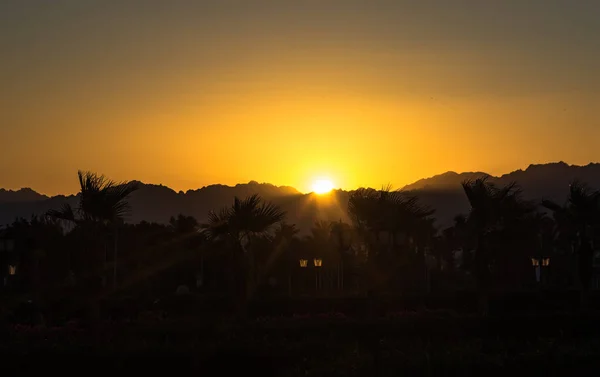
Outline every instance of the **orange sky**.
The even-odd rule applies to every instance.
[[[184,190],[214,183],[234,184],[251,180],[293,186],[307,192],[315,178],[328,177],[338,186],[347,189],[391,183],[395,188],[444,171],[485,171],[497,175],[535,163],[563,160],[578,165],[600,160],[600,112],[600,45],[599,2],[557,0],[485,2],[413,1],[204,1],[64,1],[58,2],[9,0],[0,3],[0,83],[0,188],[30,187],[47,194],[75,192],[77,169],[91,169],[117,179],[136,179]]]

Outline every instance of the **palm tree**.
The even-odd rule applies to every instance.
[[[310,233],[309,237],[316,246],[323,245],[327,244],[330,240],[332,229],[332,223],[328,221],[322,220],[318,220],[320,221],[316,221],[310,229]]]
[[[329,277],[330,267],[339,262],[339,258],[336,254],[335,246],[332,232],[334,223],[323,220],[319,220],[314,223],[310,229],[310,233],[305,238],[306,247],[309,251],[310,258],[320,259],[322,262],[322,266],[315,270],[315,289],[322,288],[323,284],[323,273],[326,275],[326,281],[329,285],[332,281],[327,279]]]
[[[256,237],[270,237],[273,226],[284,221],[286,214],[280,208],[272,203],[263,201],[259,195],[255,194],[244,199],[235,198],[232,206],[218,211],[209,211],[208,222],[201,226],[208,239],[214,242],[224,242],[231,253],[233,263],[238,264],[238,280],[240,273],[243,278],[239,288],[244,305],[248,295],[253,288],[256,281],[254,266],[254,256],[252,252],[252,240]]]
[[[488,310],[488,297],[492,282],[491,266],[494,260],[494,251],[498,248],[502,232],[510,227],[514,227],[520,219],[533,211],[535,207],[521,199],[521,190],[513,183],[502,187],[498,187],[488,181],[488,176],[472,180],[463,181],[462,186],[470,205],[470,212],[466,221],[466,228],[474,243],[475,252],[473,269],[480,297],[479,302],[480,314],[486,315]]]
[[[353,230],[351,226],[345,223],[341,219],[337,222],[333,222],[331,226],[331,237],[338,255],[337,282],[338,288],[344,290],[344,274],[345,264],[344,262],[348,255],[348,253],[352,246]]]
[[[78,175],[80,189],[78,206],[74,208],[69,204],[65,204],[61,209],[48,211],[47,215],[53,218],[63,220],[88,229],[92,234],[100,231],[103,226],[112,226],[114,230],[113,287],[116,288],[117,280],[118,236],[118,228],[130,211],[128,199],[131,194],[138,189],[138,184],[134,182],[116,182],[108,179],[104,176],[92,172],[79,170]]]
[[[297,235],[299,232],[295,224],[288,224],[284,222],[281,222],[275,232],[274,240],[277,245],[275,249],[278,250],[284,250],[285,256],[285,261],[288,277],[288,295],[292,296],[292,276],[293,266],[295,266],[298,261],[297,255],[293,253],[297,244],[298,239]]]
[[[209,219],[208,223],[202,225],[202,227],[210,239],[228,238],[235,241],[242,251],[246,251],[246,247],[250,243],[252,235],[264,235],[269,234],[273,226],[283,221],[286,214],[277,206],[269,202],[263,202],[259,195],[255,194],[243,200],[235,197],[232,207],[228,208],[224,208],[217,212],[213,211],[209,211]]]
[[[348,212],[358,231],[363,234],[370,233],[374,236],[375,243],[379,244],[381,235],[387,235],[388,240],[387,245],[389,252],[397,246],[398,235],[403,234],[408,238],[415,236],[423,230],[426,223],[433,223],[430,217],[435,211],[420,203],[418,197],[403,191],[391,191],[389,186],[378,191],[371,189],[359,189],[352,193],[349,199]]]
[[[600,224],[600,191],[596,190],[592,190],[586,185],[578,181],[574,181],[570,186],[567,203],[563,206],[549,200],[543,200],[542,205],[553,212],[559,234],[563,239],[567,239],[576,244],[576,251],[578,258],[578,274],[581,286],[582,296],[582,304],[586,303],[587,294],[590,288],[593,272],[593,229]]]
[[[367,250],[368,255],[367,260],[368,274],[374,283],[381,284],[385,283],[397,275],[396,270],[398,257],[405,258],[411,258],[411,254],[405,252],[410,250],[423,252],[431,240],[434,233],[432,215],[434,211],[420,202],[417,196],[405,191],[392,191],[388,185],[380,190],[368,189],[358,189],[350,195],[348,207],[349,215]],[[378,259],[371,261],[372,251]],[[405,253],[398,253],[401,249]],[[405,242],[400,242],[402,237]]]

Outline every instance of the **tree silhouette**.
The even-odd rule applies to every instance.
[[[387,235],[388,239],[387,245],[389,252],[397,246],[398,236],[402,234],[406,237],[415,236],[427,228],[426,223],[432,224],[430,217],[435,211],[419,203],[417,196],[401,191],[390,191],[390,187],[385,187],[381,190],[365,189],[359,189],[352,193],[349,199],[348,212],[358,231],[364,234],[369,233],[374,236],[376,243],[380,243],[382,235]]]
[[[170,217],[169,224],[172,230],[177,234],[183,234],[181,235],[189,234],[194,232],[198,229],[199,225],[198,221],[192,216],[187,216],[180,214],[176,217]]]
[[[519,220],[535,209],[531,204],[521,199],[521,191],[514,183],[501,187],[497,187],[488,181],[487,177],[464,181],[462,186],[471,208],[466,221],[466,228],[474,243],[475,254],[473,268],[480,296],[479,305],[480,314],[486,315],[488,311],[488,297],[492,282],[491,268],[494,261],[494,251],[498,249],[499,244],[506,236],[505,232],[509,229],[514,229]]]
[[[582,294],[582,305],[586,303],[586,297],[590,287],[593,274],[593,249],[592,245],[594,228],[600,224],[600,191],[591,189],[585,184],[575,180],[570,186],[567,203],[563,206],[549,200],[543,200],[542,205],[552,211],[557,225],[559,234],[565,239],[569,240],[575,244],[578,261],[578,274],[581,286]]]
[[[275,249],[283,250],[285,267],[288,281],[288,295],[291,296],[292,292],[292,271],[298,261],[298,256],[296,252],[299,246],[298,244],[299,238],[297,237],[299,230],[295,224],[288,224],[284,222],[281,222],[275,231],[274,241],[277,245]]]
[[[280,240],[284,240],[288,243],[291,243],[296,238],[299,231],[295,224],[289,224],[285,222],[280,222],[278,227],[275,231],[275,239]]]
[[[331,223],[331,234],[332,242],[337,253],[337,284],[339,289],[344,289],[345,268],[348,264],[349,255],[352,247],[354,233],[352,227],[348,224],[341,221]]]
[[[390,185],[380,190],[368,189],[358,189],[349,196],[348,211],[351,219],[367,250],[367,275],[373,286],[379,286],[388,282],[397,275],[396,269],[402,259],[406,260],[413,257],[408,251],[417,251],[417,257],[421,258],[423,264],[425,247],[429,245],[435,233],[431,216],[435,211],[420,203],[418,197],[408,192],[400,191],[391,191]]]
[[[207,223],[202,225],[202,227],[210,239],[225,239],[232,240],[241,251],[246,251],[246,247],[251,241],[251,237],[257,235],[265,235],[269,233],[274,225],[283,221],[286,214],[277,206],[269,202],[263,202],[259,195],[255,194],[242,200],[236,197],[231,208],[224,208],[217,212],[213,211],[209,212]]]
[[[232,261],[235,265],[237,285],[241,303],[245,307],[246,300],[253,290],[257,279],[255,275],[255,260],[252,250],[252,241],[254,237],[271,236],[272,227],[284,220],[286,214],[277,206],[269,202],[264,202],[258,194],[242,199],[235,197],[233,205],[229,208],[224,208],[217,212],[213,211],[209,212],[207,223],[201,226],[208,239],[214,242],[223,242],[230,251],[232,256]]]
[[[109,226],[113,228],[114,243],[113,278],[113,288],[117,285],[118,232],[118,227],[131,210],[128,199],[131,194],[139,188],[136,182],[116,182],[108,179],[104,176],[92,172],[79,170],[78,175],[80,190],[78,196],[79,202],[77,208],[72,208],[69,204],[65,204],[61,209],[48,211],[47,216],[69,222],[87,229],[89,236],[96,237],[103,227]]]

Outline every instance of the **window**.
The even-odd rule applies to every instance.
[[[12,276],[16,275],[16,266],[14,265],[9,265],[8,268],[9,269],[8,274]]]

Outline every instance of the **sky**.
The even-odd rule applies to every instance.
[[[0,188],[30,187],[45,194],[77,192],[77,169],[97,171],[117,180],[134,179],[182,190],[218,183],[232,185],[253,180],[310,191],[312,181],[325,177],[344,189],[391,184],[399,188],[418,179],[449,171],[484,171],[497,175],[534,164],[560,160],[579,165],[600,161],[600,21],[600,0],[390,0],[270,0],[169,0],[1,0],[0,9]]]

